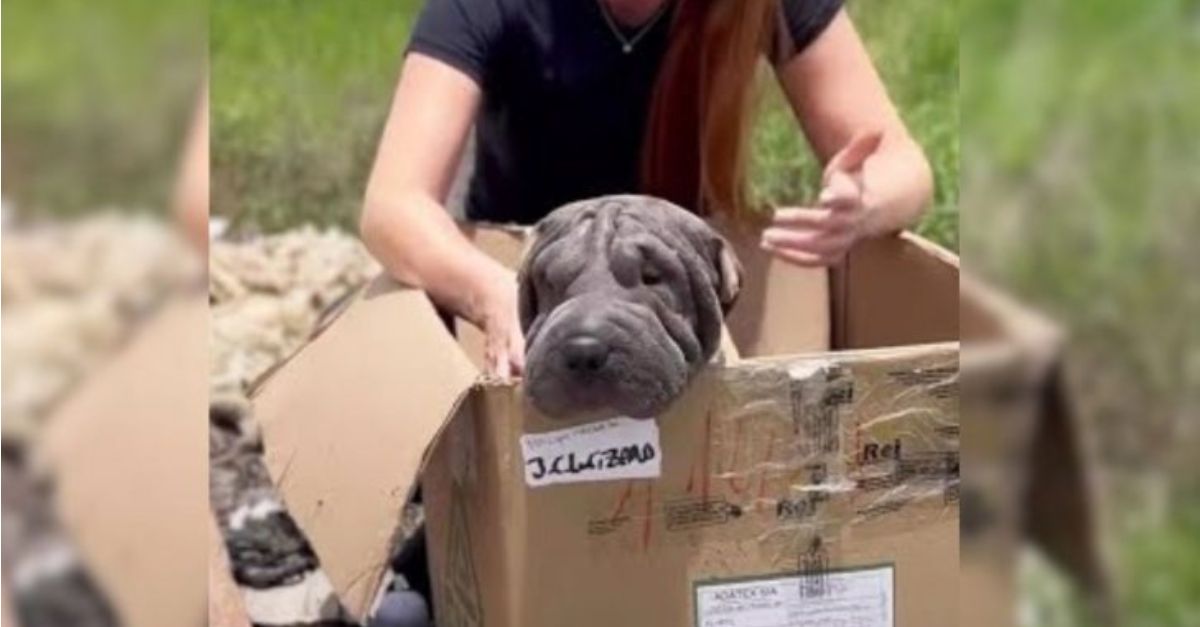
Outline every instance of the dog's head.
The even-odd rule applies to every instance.
[[[556,210],[537,225],[534,241],[520,271],[520,318],[527,341],[526,389],[535,406],[549,417],[607,412],[645,418],[661,413],[683,391],[690,378],[714,355],[720,343],[723,318],[738,297],[742,271],[728,243],[700,218],[666,201],[640,196],[611,196],[575,203]]]

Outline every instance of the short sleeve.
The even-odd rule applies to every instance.
[[[778,38],[772,48],[771,55],[776,64],[782,64],[802,52],[823,33],[844,5],[844,0],[780,0],[780,14]]]
[[[427,0],[414,27],[407,51],[420,53],[446,63],[470,76],[477,84],[483,84],[488,62],[501,35],[504,21],[500,0]]]

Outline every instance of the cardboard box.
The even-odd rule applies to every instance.
[[[518,386],[479,379],[470,358],[471,337],[455,342],[424,295],[380,280],[267,382],[254,401],[267,447],[268,467],[348,609],[360,619],[372,609],[398,535],[399,513],[423,468],[438,625],[495,627],[765,625],[785,614],[819,622],[833,615],[865,625],[949,626],[958,624],[958,272],[954,257],[911,235],[864,246],[834,278],[769,261],[753,245],[754,233],[730,232],[746,267],[749,287],[728,325],[744,359],[734,366],[711,365],[672,409],[656,421],[570,425],[538,415],[523,401]],[[469,234],[510,264],[522,247],[523,233],[478,227]]]
[[[85,380],[48,421],[40,451],[55,479],[57,509],[88,570],[94,576],[125,627],[204,624],[206,617],[206,568],[210,545],[208,503],[206,413],[208,390],[207,303],[203,293],[191,292],[165,304],[106,365]]]
[[[961,587],[964,626],[1005,627],[1016,625],[1018,557],[1027,545],[1038,548],[1076,584],[1094,611],[1098,624],[1113,624],[1115,606],[1111,580],[1111,563],[1101,539],[1094,447],[1088,430],[1073,409],[1061,357],[1067,336],[1057,325],[976,280],[962,280],[961,314],[963,326],[962,379],[963,450],[967,460],[962,477],[961,554]]]

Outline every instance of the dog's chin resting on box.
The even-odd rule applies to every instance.
[[[610,196],[569,204],[553,212],[539,223],[519,274],[520,316],[527,343],[525,393],[536,409],[551,418],[575,419],[606,416],[657,417],[682,394],[693,377],[712,359],[721,346],[724,317],[736,300],[741,280],[741,268],[728,243],[701,218],[669,202],[647,196]]]

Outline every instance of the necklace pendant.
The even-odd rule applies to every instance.
[[[634,51],[634,47],[631,43],[627,43],[623,45],[623,52],[626,54],[630,54]]]

